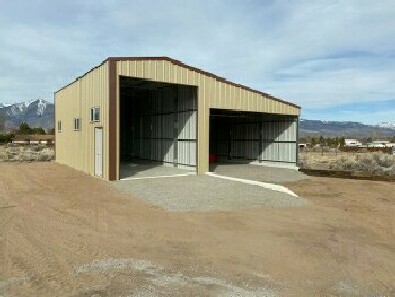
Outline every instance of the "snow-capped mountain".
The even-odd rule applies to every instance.
[[[384,128],[392,129],[395,130],[395,122],[382,122],[378,124],[377,123],[377,127]]]
[[[26,122],[32,127],[41,127],[45,129],[52,128],[54,127],[54,104],[41,99],[31,100],[32,101],[10,104],[4,103],[0,103],[0,130],[9,131],[18,127],[21,122]]]

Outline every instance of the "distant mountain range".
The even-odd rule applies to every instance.
[[[320,135],[329,137],[332,136],[359,137],[371,137],[375,138],[380,137],[391,137],[395,136],[395,124],[387,123],[383,123],[375,125],[366,125],[359,122],[343,121],[331,121],[311,120],[301,119],[299,129],[300,136],[320,136]]]
[[[395,123],[383,122],[376,125],[366,125],[358,122],[344,121],[331,121],[311,120],[301,119],[299,128],[300,136],[327,136],[364,137],[391,137],[395,136]],[[27,122],[32,127],[41,127],[44,129],[54,128],[54,104],[41,99],[26,102],[10,104],[0,103],[0,132],[7,131],[18,128],[21,122]]]
[[[54,104],[47,101],[40,99],[19,103],[10,104],[4,103],[0,103],[0,132],[9,131],[18,128],[21,122],[25,122],[29,124],[30,127],[41,127],[44,129],[54,128]]]
[[[375,126],[382,128],[387,128],[395,130],[395,122],[382,122],[378,124]]]

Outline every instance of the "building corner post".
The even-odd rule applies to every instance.
[[[112,59],[108,59],[109,67],[109,106],[108,113],[109,111],[108,137],[109,141],[108,164],[108,179],[111,181],[117,180],[119,175],[118,173],[119,167],[117,163],[118,145],[117,117],[117,68],[117,61]]]

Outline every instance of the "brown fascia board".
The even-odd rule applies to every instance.
[[[230,85],[255,93],[259,94],[272,100],[283,103],[296,108],[300,109],[301,107],[295,104],[275,97],[271,95],[258,90],[252,89],[247,86],[229,81],[226,80],[226,78],[218,76],[212,73],[203,70],[198,68],[187,65],[180,61],[169,57],[163,56],[162,57],[158,56],[159,57],[110,57],[105,60],[99,65],[93,68],[87,72],[80,76],[74,81],[55,92],[55,95],[59,91],[65,88],[92,71],[101,66],[108,61],[142,61],[147,60],[162,61],[166,61],[170,62],[174,65],[176,65],[198,73],[214,78],[218,81]]]

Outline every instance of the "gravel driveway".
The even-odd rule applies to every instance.
[[[279,192],[248,184],[206,176],[188,176],[186,177],[175,177],[118,181],[112,183],[113,187],[123,192],[130,193],[155,205],[160,206],[170,211],[181,212],[195,211],[199,212],[212,211],[227,211],[237,209],[261,206],[276,207],[298,207],[306,204],[306,200],[299,197],[294,197],[285,193]]]

